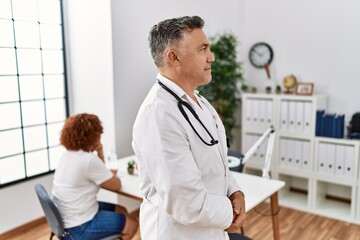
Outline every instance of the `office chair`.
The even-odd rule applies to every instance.
[[[51,230],[50,240],[55,236],[60,240],[62,240],[68,233],[66,232],[62,218],[58,208],[49,196],[45,188],[40,184],[36,184],[35,189],[37,195],[43,210],[45,214],[45,216],[49,226],[50,226]],[[109,236],[101,239],[99,240],[108,240],[121,239],[121,235],[120,234],[116,234],[116,235]]]
[[[242,234],[234,233],[228,233],[229,237],[230,240],[252,240],[252,239]]]

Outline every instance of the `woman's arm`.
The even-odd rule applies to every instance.
[[[104,158],[103,147],[101,143],[100,143],[95,147],[94,151],[96,151],[99,158],[104,162]]]
[[[100,184],[101,187],[107,189],[111,191],[119,191],[121,187],[121,182],[118,176],[117,175],[117,170],[111,170],[113,174],[113,176],[111,178]]]

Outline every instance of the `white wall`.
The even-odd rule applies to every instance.
[[[161,0],[144,1],[138,0],[113,0],[112,5],[113,43],[115,94],[116,130],[116,137],[117,151],[119,155],[127,155],[132,153],[131,142],[131,138],[132,126],[136,116],[139,107],[150,88],[155,83],[157,71],[153,63],[148,49],[147,34],[152,26],[163,19],[185,15],[200,15],[205,21],[205,26],[204,30],[208,36],[227,31],[230,31],[242,38],[242,2],[237,0],[225,0],[221,1],[215,0],[179,0],[175,1]]]
[[[266,82],[265,71],[253,68],[248,62],[247,57],[248,50],[256,41],[265,41],[273,47],[275,57],[270,68],[275,80],[281,83],[284,76],[291,73],[298,77],[299,81],[315,83],[315,92],[327,94],[328,98],[328,111],[336,113],[345,113],[348,121],[354,112],[360,111],[360,102],[358,98],[360,86],[359,55],[360,57],[360,16],[359,12],[360,2],[356,0],[305,0],[301,1],[291,0],[245,0],[243,37],[245,51],[243,56],[245,69],[245,76],[250,84],[263,89]]]

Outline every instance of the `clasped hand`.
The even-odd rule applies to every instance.
[[[224,230],[230,233],[240,233],[240,230],[244,223],[245,217],[245,202],[244,195],[239,191],[237,191],[232,194],[229,198],[232,204],[233,208],[233,220],[229,228],[228,228]]]

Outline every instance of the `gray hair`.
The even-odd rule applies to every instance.
[[[190,30],[198,28],[202,29],[204,25],[204,20],[197,16],[186,16],[182,17],[169,19],[164,20],[153,26],[149,33],[148,40],[151,53],[154,62],[157,67],[162,67],[164,64],[164,55],[165,51],[168,47],[182,39],[184,30]]]

